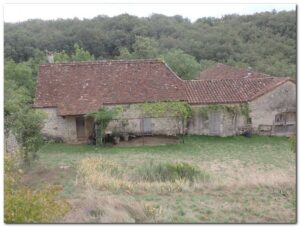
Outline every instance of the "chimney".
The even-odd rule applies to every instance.
[[[247,71],[247,75],[246,78],[252,75],[252,67],[248,67]]]
[[[54,56],[53,52],[49,51],[46,51],[48,62],[49,63],[54,63]]]

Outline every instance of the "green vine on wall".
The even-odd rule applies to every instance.
[[[164,116],[168,114],[172,115],[186,119],[190,117],[191,117],[192,112],[190,107],[187,103],[178,101],[168,101],[164,102],[149,102],[141,104],[137,104],[142,111],[144,115],[151,117],[159,117]]]
[[[246,116],[248,119],[249,115],[249,107],[247,103],[241,103],[243,104],[235,105],[231,105],[217,104],[213,104],[199,107],[199,106],[193,108],[193,113],[201,113],[205,115],[209,115],[207,114],[211,111],[225,111],[231,114],[232,115],[236,115],[240,114]]]
[[[242,103],[241,105],[240,103],[240,108],[241,112],[240,113],[245,116],[246,116],[248,120],[250,112],[250,111],[248,103]]]
[[[195,113],[201,113],[207,115],[211,111],[216,111],[220,110],[225,111],[234,115],[241,114],[249,118],[249,108],[247,103],[236,105],[226,105],[216,104],[204,106],[199,106],[191,108],[189,104],[185,102],[175,101],[167,101],[165,102],[151,102],[141,104],[137,104],[138,108],[142,111],[144,116],[153,117],[171,116],[175,116],[180,117],[186,120],[191,117]],[[99,111],[87,114],[86,117],[93,117],[94,119],[96,130],[96,145],[103,145],[104,133],[106,128],[111,120],[121,115],[124,111],[123,107],[118,106],[112,108],[102,107]]]
[[[95,123],[96,139],[96,145],[101,146],[99,145],[103,145],[103,142],[105,134],[105,130],[111,120],[119,115],[123,112],[123,108],[121,107],[115,107],[110,109],[105,107],[104,107],[99,110],[100,111],[90,113],[85,116],[89,117],[93,117]]]

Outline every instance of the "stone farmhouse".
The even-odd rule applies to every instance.
[[[180,133],[222,136],[238,135],[251,128],[254,133],[272,135],[288,135],[296,133],[296,84],[288,78],[273,77],[260,73],[238,69],[224,65],[218,64],[201,73],[198,80],[185,81],[181,79],[163,62],[159,60],[113,60],[105,61],[66,63],[53,63],[40,65],[34,107],[43,110],[47,114],[43,130],[44,134],[61,138],[66,142],[86,142],[93,132],[94,126],[93,119],[85,115],[98,110],[104,106],[110,108],[121,106],[125,110],[119,120],[111,122],[106,129],[110,132],[126,118],[125,132],[136,134],[143,133],[165,135],[172,135]],[[170,113],[166,116],[159,118],[144,116],[138,107],[140,103],[178,101],[188,103],[192,110],[192,117],[185,121],[174,116]],[[232,111],[242,109],[246,111]]]

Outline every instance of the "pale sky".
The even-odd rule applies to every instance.
[[[126,13],[142,17],[147,17],[154,13],[164,14],[164,15],[169,16],[180,15],[188,18],[193,22],[197,19],[203,17],[221,17],[227,14],[241,14],[239,15],[252,14],[259,12],[272,11],[274,8],[276,11],[289,10],[296,10],[296,4],[269,4],[208,4],[181,4],[177,3],[173,4],[159,4],[155,3],[131,4],[120,3],[116,4],[104,4],[106,3],[98,4],[49,4],[44,3],[42,4],[4,4],[4,22],[19,22],[31,19],[39,19],[48,20],[62,18],[64,19],[77,17],[77,18],[82,19],[86,18],[89,19],[99,15],[115,16]]]

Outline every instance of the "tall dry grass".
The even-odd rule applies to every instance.
[[[125,191],[123,192],[132,193],[155,192],[159,193],[178,192],[182,191],[185,185],[189,185],[189,182],[184,180],[176,180],[173,182],[157,182],[159,181],[151,182],[144,181],[136,182],[129,180],[130,176],[121,171],[121,167],[112,161],[108,159],[100,158],[84,158],[80,163],[78,168],[77,181],[79,183],[81,183],[91,188],[94,188],[116,192]]]
[[[152,192],[162,194],[167,193],[187,191],[194,191],[206,189],[223,188],[231,189],[230,188],[246,187],[269,186],[274,187],[284,185],[291,186],[295,186],[295,175],[291,174],[293,170],[265,168],[255,165],[245,165],[239,161],[233,161],[229,163],[216,162],[202,163],[201,165],[206,171],[204,175],[205,177],[196,178],[192,181],[182,178],[177,179],[175,178],[170,181],[165,181],[157,180],[156,182],[154,177],[149,181],[145,180],[145,172],[141,173],[141,177],[137,177],[136,174],[140,167],[136,167],[135,171],[132,172],[109,159],[101,157],[99,158],[85,158],[79,163],[77,178],[79,183],[89,187],[115,192],[140,193],[145,193]]]
[[[84,191],[85,197],[80,199],[80,201],[76,201],[72,203],[74,209],[65,216],[62,221],[64,223],[147,223],[151,223],[159,221],[158,217],[159,218],[161,214],[161,209],[151,203],[147,202],[140,202],[130,196],[124,196],[108,194],[105,195],[97,193],[97,191],[92,189]]]

